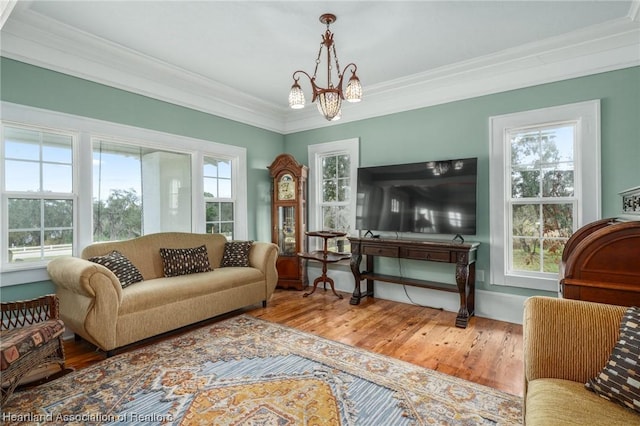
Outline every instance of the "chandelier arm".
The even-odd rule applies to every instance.
[[[357,70],[357,66],[353,63],[349,63],[344,67],[343,72],[342,74],[338,73],[339,80],[337,85],[335,87],[339,90],[339,94],[342,99],[346,99],[345,98],[343,90],[343,85],[344,75],[351,65],[354,68],[351,71],[354,76]],[[336,63],[337,65],[337,60]]]
[[[350,63],[344,67],[344,72],[346,72],[349,67],[352,66],[353,68],[353,70],[351,71],[355,76],[356,70],[357,72],[357,67],[355,63]]]
[[[299,77],[296,78],[296,75],[299,73],[304,74],[311,82],[312,78],[307,72],[306,72],[302,70],[298,70],[293,73],[292,77],[296,82],[299,81]]]
[[[299,77],[296,77],[297,74],[303,74],[308,78],[312,88],[312,102],[316,102],[315,101],[321,89],[316,85],[315,80],[315,76],[310,76],[306,71],[302,70],[298,70],[293,73],[293,78],[295,82],[299,82]]]

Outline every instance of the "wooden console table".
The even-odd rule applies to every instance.
[[[459,243],[452,241],[429,241],[371,238],[360,238],[348,237],[351,244],[351,268],[355,281],[355,288],[349,304],[357,305],[363,297],[374,296],[373,281],[380,281],[459,293],[460,301],[460,306],[455,324],[457,327],[466,328],[470,318],[474,315],[475,307],[475,265],[478,242],[469,242]],[[374,258],[377,256],[438,262],[455,264],[456,286],[436,282],[379,274],[374,271]],[[367,255],[366,266],[366,271],[360,271],[360,265],[363,255]],[[367,280],[366,293],[362,293],[360,286],[361,280]]]

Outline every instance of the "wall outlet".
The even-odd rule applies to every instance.
[[[479,282],[484,282],[484,270],[476,270],[476,281]]]

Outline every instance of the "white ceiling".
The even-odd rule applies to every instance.
[[[518,1],[214,1],[33,1],[3,2],[1,53],[5,56],[283,133],[329,125],[311,105],[301,111],[290,110],[286,104],[293,71],[302,69],[312,74],[324,27],[317,18],[324,12],[336,13],[338,19],[332,26],[341,67],[354,61],[365,91],[363,103],[343,107],[343,122],[589,74],[640,65],[640,1]],[[310,102],[310,85],[300,80]]]

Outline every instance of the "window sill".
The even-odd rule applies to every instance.
[[[4,268],[0,274],[0,287],[4,287],[42,281],[49,281],[50,279],[46,269],[46,265],[41,265],[39,266],[32,266],[28,268],[20,267],[21,268],[10,267]]]
[[[492,281],[495,285],[507,287],[513,287],[552,292],[559,292],[559,280],[557,277],[553,278],[538,278],[534,277],[511,274],[496,279],[492,279]]]

